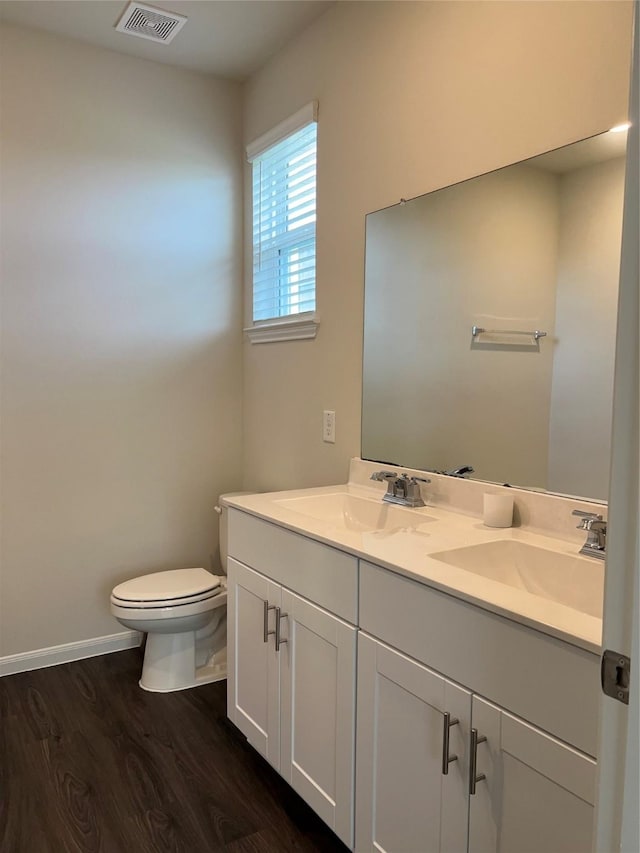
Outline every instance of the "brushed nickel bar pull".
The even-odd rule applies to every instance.
[[[268,614],[270,610],[278,609],[274,606],[270,606],[267,600],[263,600],[263,642],[267,644],[269,635],[275,634],[275,631],[268,630]]]
[[[278,653],[280,650],[280,646],[288,642],[288,639],[281,639],[281,619],[286,617],[289,615],[285,612],[283,613],[279,607],[276,607],[275,640],[275,648]]]
[[[470,753],[469,782],[469,795],[475,795],[476,791],[476,783],[486,779],[485,773],[477,774],[477,748],[478,744],[483,743],[487,741],[487,736],[478,737],[478,729],[471,728]]]
[[[443,737],[442,768],[442,775],[448,775],[449,769],[449,764],[459,759],[457,755],[449,756],[450,735],[450,729],[454,726],[459,724],[459,719],[457,718],[452,720],[449,712],[444,712]]]

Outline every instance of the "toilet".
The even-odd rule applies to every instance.
[[[202,568],[183,568],[146,574],[121,583],[112,590],[110,602],[112,615],[125,627],[145,633],[147,637],[140,686],[150,692],[169,692],[181,690],[225,679],[227,674],[226,645],[226,619],[227,583],[225,574],[215,575]],[[221,507],[215,507],[220,517],[220,553],[223,572],[226,572],[226,511],[224,501],[231,493],[220,497]]]

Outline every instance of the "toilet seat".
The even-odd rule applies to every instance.
[[[191,568],[151,573],[125,582],[112,589],[111,602],[119,607],[141,609],[153,609],[175,607],[204,602],[220,594],[223,588],[221,578],[212,574],[201,568]]]
[[[139,630],[148,631],[147,625],[165,623],[176,623],[185,618],[192,617],[202,614],[212,615],[217,608],[225,606],[227,602],[227,590],[225,586],[212,595],[190,603],[179,602],[172,604],[157,603],[151,606],[142,606],[134,602],[124,602],[112,597],[110,607],[112,615],[121,620],[125,624],[134,620],[141,626]]]
[[[174,609],[180,607],[186,607],[187,605],[203,603],[218,597],[222,593],[222,588],[218,588],[211,593],[175,599],[163,599],[155,601],[144,601],[124,599],[111,595],[111,603],[119,607],[125,608],[132,608],[144,610]]]

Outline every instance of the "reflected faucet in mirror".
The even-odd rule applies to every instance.
[[[434,473],[442,475],[460,478],[463,478],[471,474],[476,470],[470,465],[464,465],[462,466],[445,470],[432,468],[426,469],[429,473]]]
[[[387,482],[387,491],[383,497],[383,501],[411,507],[418,507],[425,506],[420,490],[420,483],[430,483],[431,479],[414,476],[409,477],[406,473],[401,475],[385,470],[372,473],[370,479],[381,482]]]
[[[452,469],[447,470],[443,472],[445,475],[449,476],[462,478],[474,472],[475,469],[469,465],[465,465],[460,467]]]

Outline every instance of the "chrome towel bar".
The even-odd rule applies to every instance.
[[[539,330],[530,331],[514,330],[492,330],[473,325],[471,330],[473,339],[483,334],[500,335],[521,335],[531,337],[536,341],[546,336],[548,332]]]

